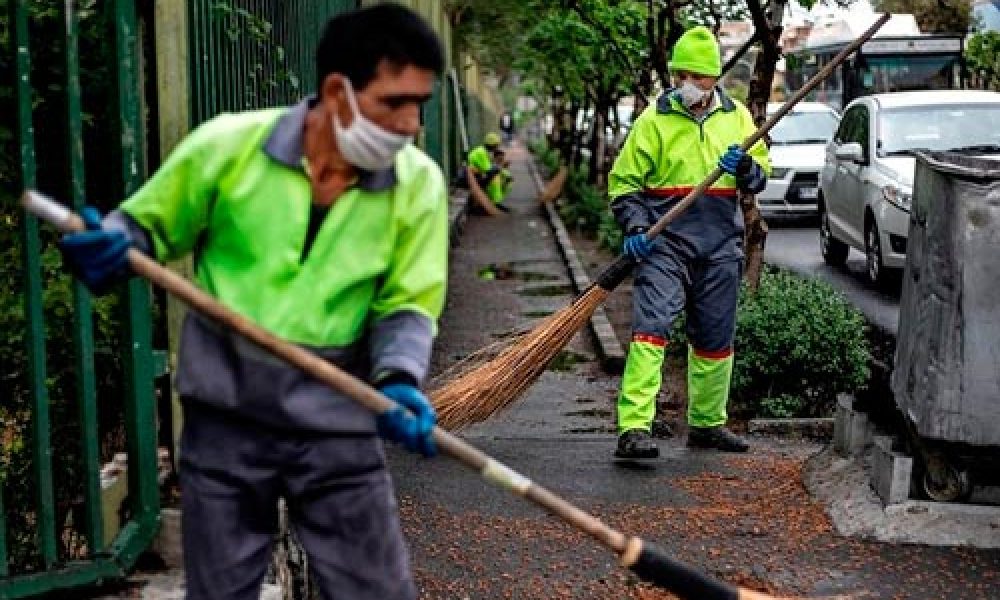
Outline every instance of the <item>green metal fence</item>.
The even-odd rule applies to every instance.
[[[316,90],[314,51],[324,22],[336,13],[374,3],[355,0],[190,0],[189,9],[191,72],[191,122],[198,124],[220,113],[289,104]],[[455,120],[459,116],[451,86],[459,85],[461,106],[468,124],[470,139],[474,146],[485,132],[496,128],[496,116],[473,95],[468,94],[459,79],[443,78],[435,85],[432,97],[424,108],[422,146],[449,176],[464,158]],[[443,6],[435,5],[431,10],[443,11]]]
[[[192,120],[197,124],[219,113],[290,104],[315,89],[315,49],[321,34],[321,27],[330,16],[358,7],[358,0],[192,0],[189,4],[189,17],[191,44]]]
[[[157,480],[154,380],[149,287],[136,280],[119,293],[119,335],[123,368],[120,372],[122,427],[129,459],[127,520],[115,539],[104,539],[101,497],[98,414],[98,391],[93,300],[79,283],[72,284],[68,308],[72,313],[70,331],[53,332],[46,300],[55,277],[45,263],[45,240],[53,237],[32,218],[18,215],[24,352],[26,356],[26,398],[6,397],[9,407],[24,401],[31,432],[24,440],[30,446],[32,506],[3,504],[3,496],[12,486],[26,484],[8,479],[11,466],[5,464],[0,515],[0,598],[18,598],[123,575],[156,534],[160,514]],[[16,188],[40,187],[63,191],[74,208],[84,205],[86,189],[83,123],[86,115],[80,81],[79,20],[75,2],[36,4],[25,0],[8,0],[6,10],[6,48],[13,73],[14,132],[21,169],[9,183]],[[140,184],[144,170],[143,125],[140,92],[138,21],[132,0],[112,0],[102,5],[107,25],[105,43],[114,60],[107,76],[116,119],[104,125],[117,132],[120,144],[116,186],[123,196]],[[57,89],[64,109],[61,145],[68,184],[48,185],[37,180],[39,171],[36,108],[51,99],[51,89]],[[63,81],[43,92],[33,86],[32,61],[37,55],[54,51],[48,39],[30,39],[33,23],[58,10],[66,31],[60,50]],[[52,420],[52,409],[71,402],[49,393],[57,377],[49,371],[50,357],[65,352],[65,342],[71,346],[78,438],[76,442],[54,438],[52,432],[63,425]],[[75,464],[80,477],[66,499],[57,494],[67,483],[56,479],[53,462]],[[19,531],[18,540],[33,539],[34,551],[9,552],[14,537],[6,522],[15,514],[17,523],[31,525],[34,531]],[[4,443],[12,429],[11,423],[4,423]],[[56,153],[56,149],[45,147],[45,155]],[[68,456],[55,455],[57,446]],[[9,203],[4,214],[13,216]]]

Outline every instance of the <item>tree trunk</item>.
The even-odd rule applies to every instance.
[[[588,179],[588,183],[599,186],[604,178],[603,172],[605,163],[604,156],[606,144],[605,135],[605,120],[608,107],[602,103],[598,103],[594,113],[591,142],[590,146],[591,154],[589,164]]]
[[[766,120],[766,110],[777,62],[780,57],[778,43],[781,33],[781,23],[786,4],[785,0],[773,0],[769,5],[769,14],[765,14],[758,0],[747,0],[758,37],[761,41],[762,50],[758,55],[749,88],[748,107],[758,127]],[[754,195],[744,194],[741,198],[741,206],[746,226],[745,237],[746,258],[745,271],[749,288],[755,291],[759,285],[768,228],[761,214]]]
[[[582,165],[582,150],[587,131],[581,131],[577,129],[578,115],[582,114],[585,115],[590,105],[589,100],[585,100],[583,104],[574,103],[571,108],[567,129],[570,133],[569,139],[570,145],[568,152],[569,162],[575,169],[579,169]]]
[[[561,157],[565,159],[567,155],[563,152],[566,147],[566,139],[569,134],[566,128],[566,105],[561,97],[553,98],[552,131],[548,139],[549,148],[555,149],[560,152]]]

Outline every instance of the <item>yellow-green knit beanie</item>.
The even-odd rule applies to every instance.
[[[695,74],[718,77],[721,73],[721,60],[718,42],[710,30],[703,26],[696,26],[686,31],[678,40],[673,48],[669,64],[670,72],[687,71]]]

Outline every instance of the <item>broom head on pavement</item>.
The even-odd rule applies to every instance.
[[[609,291],[593,284],[570,304],[542,320],[534,329],[517,337],[511,345],[495,357],[464,373],[431,392],[431,400],[437,411],[439,425],[450,430],[456,430],[468,425],[483,421],[510,404],[535,382],[548,365],[586,324],[598,306],[604,301]]]

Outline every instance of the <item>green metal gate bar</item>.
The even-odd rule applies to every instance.
[[[80,423],[85,496],[85,534],[89,548],[104,548],[98,462],[96,384],[94,370],[94,339],[91,315],[92,307],[89,293],[79,281],[74,281],[73,287],[74,303],[73,339],[76,358],[77,391]],[[68,146],[70,157],[71,198],[74,209],[79,210],[85,205],[84,157],[82,144],[83,130],[79,68],[79,47],[78,24],[73,3],[69,1],[66,5],[66,49]]]
[[[36,484],[36,507],[38,518],[38,535],[41,554],[46,567],[51,567],[56,560],[54,497],[51,469],[49,422],[49,403],[46,385],[46,374],[42,304],[42,289],[38,224],[36,218],[25,216],[21,225],[23,267],[25,283],[25,313],[28,324],[27,347],[29,378],[33,402],[32,434],[33,456]],[[26,0],[15,0],[10,3],[11,47],[15,53],[16,74],[15,93],[17,98],[19,151],[22,164],[21,178],[27,188],[35,186],[35,152],[32,134],[30,71],[30,57]]]
[[[159,498],[156,447],[155,400],[152,343],[150,286],[147,282],[133,278],[129,283],[124,305],[127,316],[123,338],[125,351],[126,395],[125,411],[126,439],[130,468],[128,477],[131,520],[113,544],[111,552],[119,564],[130,567],[151,542],[159,527]],[[113,37],[118,69],[116,77],[121,148],[122,195],[128,196],[139,188],[145,177],[142,102],[140,96],[141,78],[138,62],[139,52],[138,23],[134,0],[114,0],[114,28]]]

